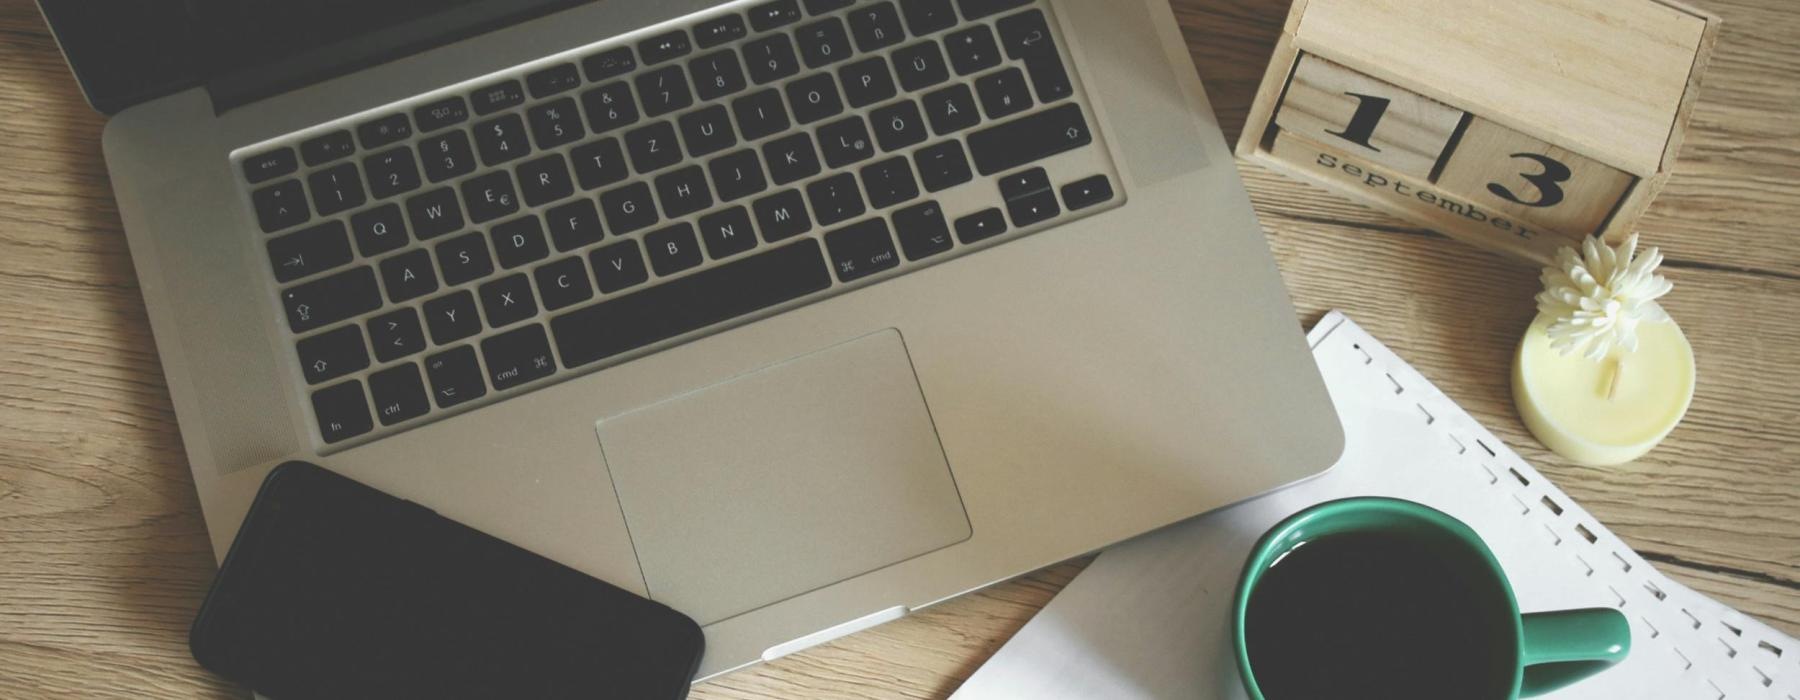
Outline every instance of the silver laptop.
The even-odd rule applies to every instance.
[[[44,8],[93,104],[111,113],[104,150],[211,537],[222,553],[267,469],[287,459],[312,461],[687,612],[707,630],[702,678],[784,655],[1320,472],[1339,455],[1342,434],[1166,0],[635,0],[147,3],[135,12],[44,0]]]

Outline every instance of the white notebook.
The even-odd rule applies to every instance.
[[[1632,623],[1633,649],[1625,662],[1584,682],[1541,697],[1562,700],[1721,699],[1800,700],[1800,643],[1664,577],[1400,359],[1346,317],[1334,311],[1315,327],[1308,337],[1347,432],[1345,454],[1332,470],[1312,481],[1123,543],[1104,552],[953,695],[953,700],[1120,700],[1244,698],[1228,634],[1231,601],[1242,564],[1261,533],[1285,517],[1314,503],[1352,496],[1381,495],[1420,501],[1465,521],[1483,536],[1506,569],[1525,612],[1599,606],[1618,607]]]

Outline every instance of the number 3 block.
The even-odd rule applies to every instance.
[[[1477,203],[1549,229],[1583,235],[1593,233],[1603,225],[1637,178],[1570,151],[1485,120],[1476,116],[1452,152],[1436,184],[1442,189],[1460,194]]]
[[[1463,118],[1462,111],[1315,56],[1302,55],[1275,118],[1276,125],[1285,132],[1340,150],[1400,173],[1421,179],[1428,178]]]

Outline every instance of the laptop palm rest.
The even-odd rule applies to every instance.
[[[900,334],[891,328],[599,422],[599,439],[651,597],[709,624],[965,540],[972,531]]]

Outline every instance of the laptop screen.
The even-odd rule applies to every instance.
[[[582,0],[130,0],[123,2],[95,2],[91,0],[40,0],[39,4],[91,104],[109,114],[139,102],[235,75],[235,103],[251,100],[527,19]],[[257,69],[283,66],[261,86]],[[223,112],[234,104],[219,104],[221,96],[215,93],[215,107]]]

